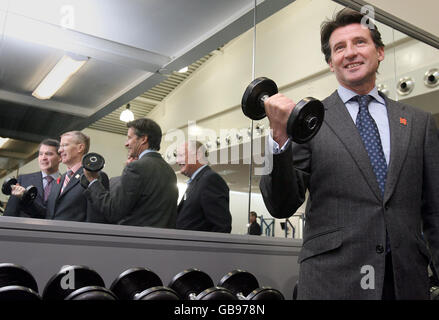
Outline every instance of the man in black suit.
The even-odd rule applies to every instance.
[[[203,145],[197,141],[191,141],[185,143],[178,148],[177,155],[177,163],[180,167],[180,173],[190,178],[186,192],[178,206],[177,223],[177,228],[180,229],[217,232],[230,233],[232,218],[229,209],[229,189],[223,178],[210,168],[206,163],[206,151]]]
[[[10,216],[36,218],[45,218],[45,209],[48,196],[53,186],[60,175],[58,171],[61,160],[59,153],[58,155],[59,141],[52,139],[46,139],[40,143],[38,158],[38,163],[41,171],[17,176],[17,185],[12,186],[12,191],[3,216]],[[37,196],[34,201],[35,205],[42,209],[36,210],[31,206],[23,204],[20,199],[26,187],[30,186],[31,185],[36,187],[38,191]]]
[[[261,235],[262,233],[261,227],[257,221],[257,215],[255,211],[251,211],[250,214],[250,218],[248,232],[249,235]]]
[[[175,173],[159,153],[162,134],[160,126],[151,119],[141,118],[127,123],[128,131],[125,146],[128,150],[129,158],[139,158],[126,165],[118,182],[112,185],[110,191],[105,190],[95,173],[84,170],[84,174],[90,182],[85,194],[95,209],[95,213],[110,223],[138,226],[146,226],[168,228],[175,228],[177,199],[178,199],[178,192]]]
[[[105,222],[104,218],[99,220],[99,216],[93,214],[93,209],[84,194],[85,189],[80,183],[80,179],[83,172],[82,161],[82,157],[88,153],[90,145],[90,137],[79,131],[70,131],[61,135],[59,152],[63,163],[67,166],[67,171],[59,180],[58,178],[55,185],[54,185],[47,202],[47,212],[46,219],[63,220],[85,222]]]

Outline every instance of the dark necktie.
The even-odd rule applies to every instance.
[[[47,201],[48,198],[52,187],[52,183],[54,179],[53,178],[53,177],[49,175],[45,177],[47,182],[45,187],[44,188],[44,201]]]
[[[387,165],[383,150],[379,133],[377,126],[368,109],[369,104],[372,99],[372,97],[368,95],[358,95],[357,100],[359,104],[359,110],[356,121],[356,125],[358,129],[366,150],[369,156],[373,170],[376,176],[379,187],[383,196],[384,194],[387,172]]]
[[[372,99],[372,97],[368,95],[358,95],[356,98],[359,105],[359,110],[356,121],[356,125],[358,129],[366,150],[369,156],[382,196],[384,195],[385,186],[387,174],[387,165],[383,150],[379,133],[377,126],[368,109],[369,104]],[[386,229],[386,253],[390,252],[390,240]]]

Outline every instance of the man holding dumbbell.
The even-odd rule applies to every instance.
[[[92,172],[84,169],[84,174],[90,183],[85,192],[86,196],[92,204],[97,215],[104,217],[107,222],[116,224],[170,228],[175,228],[178,192],[175,173],[159,153],[162,134],[160,126],[151,119],[141,118],[127,123],[128,131],[125,146],[128,150],[129,158],[138,159],[127,164],[123,171],[119,182],[113,185],[108,192],[97,179],[97,172]]]
[[[41,171],[17,176],[17,185],[11,186],[11,195],[8,201],[4,216],[28,217],[33,218],[45,218],[46,210],[46,205],[47,199],[55,182],[60,175],[58,170],[61,158],[58,152],[59,142],[53,139],[46,139],[40,143],[38,157],[38,163]],[[26,187],[32,185],[38,189],[37,197],[32,201],[37,208],[22,202],[21,200],[26,189]]]
[[[93,214],[93,209],[84,194],[85,189],[80,182],[81,176],[83,172],[82,161],[83,156],[88,152],[90,145],[90,137],[79,131],[70,131],[61,135],[59,152],[62,162],[66,166],[68,170],[61,178],[57,180],[52,190],[47,202],[47,213],[46,218],[57,220],[64,220],[86,222],[105,222],[104,219],[100,219],[97,215]]]
[[[325,119],[319,131],[312,140],[302,144],[292,143],[286,133],[286,122],[296,103],[279,93],[265,100],[265,107],[272,131],[272,137],[278,146],[274,151],[272,172],[261,179],[260,186],[267,208],[274,217],[283,218],[291,216],[305,200],[305,191],[310,190],[306,209],[303,245],[298,261],[300,265],[298,299],[429,299],[428,272],[429,253],[420,235],[423,230],[436,268],[439,262],[439,143],[435,124],[430,114],[394,101],[378,93],[375,83],[378,66],[384,58],[384,46],[377,28],[363,14],[344,8],[333,20],[325,21],[321,29],[321,45],[326,60],[339,83],[338,89],[322,102],[325,108]]]

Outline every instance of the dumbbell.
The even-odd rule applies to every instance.
[[[243,270],[238,269],[232,271],[228,273],[222,278],[218,284],[218,286],[223,287],[229,290],[234,293],[239,300],[284,300],[284,297],[281,292],[273,288],[269,287],[259,287],[259,283],[254,275],[248,272]]]
[[[324,116],[324,107],[321,101],[311,97],[307,97],[298,102],[291,112],[287,122],[287,134],[295,143],[305,143],[314,137],[319,130],[323,122]],[[241,105],[243,113],[252,120],[260,120],[266,116],[264,102],[271,96],[278,93],[278,87],[274,81],[265,77],[259,77],[252,81],[247,87],[242,98]]]
[[[105,283],[99,274],[90,268],[85,266],[72,265],[62,266],[59,272],[52,276],[47,283],[44,289],[42,296],[43,300],[117,300],[117,296],[109,290],[105,288]]]
[[[25,191],[21,199],[21,201],[27,204],[30,203],[37,197],[38,191],[36,187],[32,185],[29,185],[31,186],[26,187]],[[13,177],[12,177],[5,180],[2,186],[2,193],[6,195],[11,195],[12,191],[12,186],[17,184],[17,179]]]
[[[181,299],[186,300],[236,300],[235,295],[227,289],[219,287],[215,287],[213,281],[209,275],[202,271],[194,268],[190,268],[179,273],[172,279],[168,286],[170,288],[177,292]]]
[[[430,288],[430,300],[439,300],[439,287],[435,286],[434,286]]]
[[[36,282],[34,278],[31,273],[22,266],[10,263],[0,263],[0,301],[35,301],[42,300],[38,293],[38,287]]]
[[[110,289],[120,300],[179,300],[178,294],[173,290],[164,286],[159,276],[149,269],[141,267],[137,267],[135,268],[131,268],[121,273],[113,282]]]
[[[82,164],[83,168],[91,172],[98,172],[102,170],[105,164],[105,160],[104,157],[97,153],[88,153],[82,157]],[[86,175],[82,175],[80,179],[80,183],[84,188],[88,188],[89,182],[85,176]],[[99,175],[99,180],[101,177],[101,175]]]

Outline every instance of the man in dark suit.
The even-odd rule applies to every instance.
[[[96,180],[97,174],[84,170],[85,175],[90,182],[85,194],[94,207],[97,214],[110,223],[138,226],[146,226],[168,228],[175,228],[177,199],[178,199],[178,192],[175,173],[159,152],[162,135],[161,128],[152,119],[142,118],[127,123],[128,131],[125,146],[128,150],[130,158],[139,158],[126,165],[118,182],[112,185],[110,191],[105,190],[100,181]]]
[[[61,178],[57,179],[56,183],[53,187],[47,202],[47,212],[46,219],[63,220],[85,222],[104,222],[106,221],[93,213],[93,209],[84,194],[85,189],[80,183],[80,179],[83,172],[82,161],[82,157],[88,153],[90,145],[90,137],[79,131],[70,131],[61,135],[59,152],[61,157],[62,163],[67,166],[67,172]]]
[[[180,173],[190,178],[188,182],[187,190],[178,206],[177,225],[178,229],[231,233],[231,224],[232,218],[229,209],[229,189],[224,179],[209,167],[205,158],[206,151],[203,145],[197,141],[191,141],[185,143],[177,149],[177,163],[180,167]]]
[[[321,43],[325,58],[339,83],[339,89],[323,101],[325,109],[325,120],[320,130],[312,140],[304,144],[291,143],[286,135],[286,121],[295,104],[280,93],[271,97],[264,103],[275,143],[271,174],[262,177],[260,186],[266,206],[272,215],[278,218],[285,218],[294,214],[305,198],[305,191],[309,189],[303,245],[298,261],[300,265],[298,299],[428,299],[428,274],[429,252],[422,239],[422,230],[436,267],[439,261],[439,142],[431,114],[394,101],[378,93],[375,83],[379,64],[384,58],[384,46],[377,28],[365,16],[345,8],[335,18],[322,24]]]
[[[251,235],[260,235],[262,234],[262,230],[261,227],[257,221],[257,214],[255,211],[251,211],[250,214],[249,221],[248,234]]]
[[[47,198],[53,186],[60,175],[58,171],[61,160],[59,153],[58,155],[59,141],[52,139],[46,139],[40,143],[38,157],[38,163],[41,171],[17,176],[17,181],[18,185],[12,186],[12,192],[7,204],[4,214],[4,216],[29,217],[32,218],[45,218]],[[26,187],[31,185],[36,187],[38,191],[37,197],[34,200],[34,204],[40,208],[40,210],[21,202],[21,197]]]

